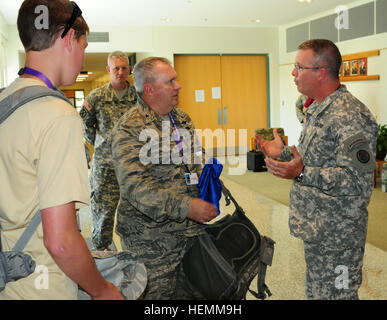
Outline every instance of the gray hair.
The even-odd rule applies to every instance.
[[[127,61],[128,65],[129,63],[128,55],[121,51],[114,51],[109,54],[107,60],[108,66],[109,64],[109,62],[113,59],[119,59]]]
[[[158,63],[162,63],[167,64],[171,66],[171,62],[167,59],[162,57],[149,57],[142,60],[135,65],[133,72],[134,86],[138,94],[142,94],[144,90],[143,88],[145,83],[149,83],[154,81],[156,76],[154,72],[154,66]]]

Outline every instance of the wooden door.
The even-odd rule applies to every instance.
[[[222,129],[221,99],[213,99],[212,92],[212,88],[221,88],[221,79],[220,56],[178,56],[174,57],[174,67],[178,75],[177,81],[182,86],[179,97],[179,107],[185,111],[192,119],[198,132],[201,144],[206,149],[214,149],[224,145],[224,137]],[[204,100],[200,99],[196,94],[204,93]]]
[[[180,93],[179,106],[190,115],[197,129],[209,130],[213,137],[213,148],[228,146],[248,146],[250,137],[254,136],[254,129],[267,127],[268,108],[267,103],[266,56],[196,56],[176,55],[174,59],[174,67],[178,74],[178,81],[182,86]],[[197,101],[195,94],[197,90],[204,92],[204,101]],[[239,129],[246,130],[246,134],[239,143]],[[206,149],[211,146],[202,137],[201,142]],[[213,96],[213,91],[220,92],[220,96]]]
[[[249,146],[250,137],[254,136],[254,132],[256,128],[265,128],[268,126],[267,89],[266,56],[221,56],[221,63],[222,93],[222,105],[224,117],[223,127],[227,134],[227,146]],[[231,135],[234,130],[236,139],[232,139]],[[243,137],[243,132],[238,130],[246,130],[246,137]],[[242,133],[241,141],[239,141],[239,132]]]

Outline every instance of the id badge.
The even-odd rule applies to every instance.
[[[186,184],[189,185],[197,185],[199,181],[199,178],[198,173],[186,173],[185,176]]]

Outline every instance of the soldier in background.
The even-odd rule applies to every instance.
[[[312,104],[314,100],[311,98],[303,94],[301,94],[297,100],[296,103],[296,115],[301,124],[304,124],[306,120],[306,111],[308,107]]]
[[[291,234],[303,240],[304,244],[306,264],[306,295],[308,299],[358,299],[358,290],[362,281],[362,268],[366,237],[368,217],[367,208],[373,188],[373,173],[375,166],[376,140],[378,129],[375,119],[367,107],[347,91],[346,87],[340,85],[339,78],[341,55],[335,44],[328,40],[317,39],[304,42],[299,46],[293,73],[298,91],[316,100],[306,111],[306,120],[297,149],[294,145],[291,149],[284,146],[277,132],[273,141],[267,141],[256,135],[256,141],[263,152],[270,157],[265,160],[269,171],[279,178],[294,179],[290,193],[289,224]],[[272,158],[278,158],[283,161],[278,161]]]
[[[305,117],[304,106],[306,99],[307,101],[307,96],[303,94],[301,94],[296,101],[295,105],[296,113],[297,118],[302,125],[304,122]]]
[[[180,86],[176,80],[177,75],[167,58],[150,57],[139,62],[134,69],[134,82],[138,96],[138,104],[123,116],[112,131],[112,152],[114,165],[120,187],[121,196],[117,212],[116,232],[120,235],[122,248],[135,254],[147,266],[148,282],[143,299],[184,299],[193,298],[179,285],[182,274],[179,270],[181,262],[193,239],[203,231],[203,223],[212,220],[217,214],[215,206],[198,198],[199,188],[184,178],[187,173],[195,174],[202,169],[202,160],[194,161],[194,126],[189,116],[182,110],[177,108]],[[174,153],[170,151],[179,150],[184,155],[191,154],[187,162],[178,164],[170,160]],[[151,149],[152,161],[147,160],[148,153],[145,145],[149,143],[157,152]],[[177,136],[183,136],[183,132],[189,132],[190,137],[181,141]],[[145,136],[149,133],[154,133],[150,142]],[[167,146],[170,150],[165,152]]]
[[[127,79],[130,69],[127,55],[120,51],[116,51],[109,54],[108,59],[108,65],[106,69],[110,74],[111,79],[109,83],[93,90],[86,98],[83,106],[80,112],[84,125],[84,138],[89,144],[94,146],[94,152],[92,162],[90,178],[91,196],[91,201],[90,205],[92,220],[92,230],[91,239],[93,244],[97,250],[103,250],[108,248],[112,241],[112,236],[114,221],[114,217],[119,198],[119,187],[115,175],[111,157],[110,135],[111,131],[118,119],[136,103],[137,97],[134,87],[130,85]]]

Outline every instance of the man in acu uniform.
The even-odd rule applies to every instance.
[[[114,221],[114,216],[119,199],[119,188],[112,164],[111,154],[110,137],[111,131],[118,119],[136,103],[137,97],[134,87],[130,85],[127,79],[130,69],[127,55],[120,51],[116,51],[109,54],[107,70],[110,74],[111,79],[109,83],[94,90],[86,97],[84,105],[80,112],[84,125],[84,138],[89,144],[94,146],[94,152],[90,176],[91,198],[92,233],[91,238],[96,249],[101,250],[108,248],[112,241],[112,236]]]
[[[194,126],[189,116],[182,110],[177,108],[179,91],[181,87],[176,80],[177,75],[167,58],[150,57],[139,62],[134,69],[134,83],[139,96],[137,104],[119,120],[112,133],[112,150],[114,165],[121,192],[120,202],[118,207],[116,232],[120,235],[122,248],[130,251],[143,261],[146,266],[148,275],[148,283],[143,299],[183,299],[190,298],[180,284],[182,273],[178,271],[182,260],[192,241],[203,229],[202,223],[207,222],[214,218],[217,212],[215,206],[198,198],[198,186],[186,182],[185,173],[197,173],[202,167],[202,154],[197,160],[194,145]],[[179,163],[175,153],[181,147],[186,160]],[[178,144],[177,131],[183,139]]]
[[[256,135],[256,141],[265,154],[269,156],[266,161],[269,171],[281,178],[294,179],[290,193],[289,224],[291,234],[303,240],[304,244],[306,264],[306,295],[308,299],[358,299],[358,290],[362,281],[362,264],[365,246],[368,217],[367,208],[373,188],[373,173],[375,166],[376,140],[378,129],[375,119],[366,106],[352,95],[339,81],[339,72],[341,64],[341,55],[335,44],[328,40],[317,39],[306,41],[300,45],[292,75],[300,92],[315,100],[307,109],[305,125],[301,134],[298,147],[285,148],[278,135],[270,142]],[[278,158],[283,161],[278,161],[272,158]]]

